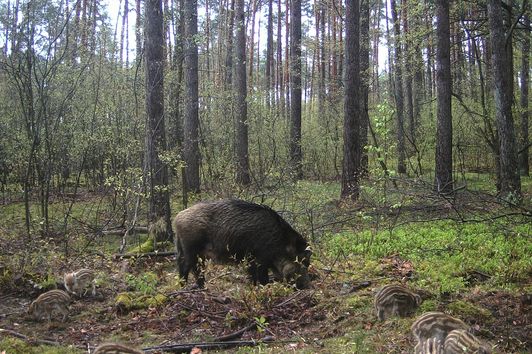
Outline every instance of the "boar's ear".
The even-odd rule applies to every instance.
[[[289,244],[286,246],[286,250],[287,254],[292,255],[296,254],[296,249],[293,244]]]

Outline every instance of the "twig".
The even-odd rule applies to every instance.
[[[203,288],[196,288],[198,289],[194,289],[180,290],[172,292],[166,295],[168,297],[173,297],[181,294],[194,293],[204,292],[207,290]]]
[[[205,350],[225,349],[230,348],[244,346],[256,346],[260,344],[266,343],[270,344],[281,343],[292,343],[297,341],[276,341],[254,340],[245,340],[241,341],[213,342],[186,343],[182,344],[168,345],[143,348],[143,351],[148,353],[160,351],[164,352],[179,353],[188,353],[195,347]]]
[[[0,313],[0,318],[6,317],[12,315],[16,314],[20,314],[24,312],[22,311],[14,311],[16,312]]]
[[[222,336],[216,337],[213,342],[223,342],[233,340],[241,337],[247,331],[256,329],[257,325],[256,323],[253,323],[235,332]]]
[[[305,291],[299,291],[289,297],[284,301],[280,303],[275,305],[274,307],[279,307],[283,306],[292,301],[298,298],[301,294],[306,295],[307,295]]]
[[[176,302],[177,305],[181,307],[190,311],[194,311],[206,316],[211,317],[217,319],[225,319],[225,316],[218,315],[217,313],[214,313],[200,309],[178,302]]]
[[[166,257],[175,255],[177,253],[174,251],[168,251],[166,252],[156,252],[138,253],[118,254],[113,255],[113,259],[128,258],[135,258],[156,257]]]
[[[148,231],[148,227],[144,226],[137,226],[133,228],[123,229],[118,229],[104,230],[100,232],[104,235],[116,235],[121,236],[125,234],[127,232],[131,232],[133,231],[141,233],[147,233]]]
[[[47,345],[58,346],[60,345],[60,343],[53,341],[41,339],[34,339],[27,336],[18,332],[12,330],[0,328],[0,333],[5,333],[28,342],[30,343],[34,343]]]

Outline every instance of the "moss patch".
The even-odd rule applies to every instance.
[[[452,315],[462,318],[469,322],[478,322],[476,321],[491,323],[494,319],[491,313],[487,309],[471,304],[471,303],[459,300],[448,304],[447,308]]]
[[[115,299],[115,307],[119,313],[125,314],[133,310],[144,309],[146,308],[162,306],[167,301],[167,297],[162,294],[148,295],[137,292],[124,292],[118,294]]]
[[[11,354],[73,354],[84,353],[85,351],[76,348],[72,348],[55,346],[44,346],[46,345],[33,346],[26,342],[22,340],[15,338],[7,337],[0,340],[0,352],[3,352]]]

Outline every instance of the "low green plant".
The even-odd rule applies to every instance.
[[[257,327],[257,331],[260,333],[261,333],[265,332],[269,324],[264,316],[260,315],[262,316],[254,317],[254,320]]]
[[[447,220],[442,220],[424,224],[408,224],[376,232],[366,229],[359,232],[347,231],[326,235],[323,248],[331,258],[341,255],[350,259],[359,255],[366,262],[374,262],[393,254],[413,263],[415,274],[415,279],[419,286],[428,289],[437,289],[439,293],[456,292],[464,288],[468,285],[463,275],[472,269],[491,275],[492,279],[490,285],[502,287],[525,279],[532,266],[532,260],[529,256],[532,252],[532,247],[527,236],[530,232],[529,227],[518,223],[505,222],[497,223],[479,223],[463,224]]]
[[[126,283],[130,289],[140,292],[144,294],[153,294],[157,292],[158,279],[156,274],[151,272],[145,272],[138,276],[131,274],[126,274]]]

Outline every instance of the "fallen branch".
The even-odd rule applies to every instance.
[[[311,294],[303,290],[301,290],[294,293],[294,294],[290,296],[282,302],[273,306],[276,308],[281,307],[293,301],[302,295],[306,296],[310,296]]]
[[[192,289],[178,290],[165,295],[168,297],[174,297],[183,294],[187,294],[204,292],[207,290],[203,288],[193,288],[195,289]]]
[[[113,255],[113,259],[128,258],[137,258],[156,257],[154,258],[161,257],[166,257],[173,256],[177,253],[174,251],[167,251],[165,252],[157,252],[137,253],[117,254]]]
[[[27,336],[18,332],[16,332],[12,330],[6,329],[1,329],[0,327],[0,334],[5,333],[17,338],[21,339],[27,342],[34,344],[39,344],[55,346],[59,346],[61,344],[60,343],[53,341],[41,339],[34,339]]]
[[[187,310],[196,312],[202,315],[205,315],[212,318],[224,320],[226,316],[222,316],[216,313],[211,312],[193,307],[182,303],[180,302],[176,302],[176,305]],[[224,313],[226,312],[222,312],[220,313]]]
[[[292,343],[297,341],[277,341],[255,340],[244,340],[242,341],[211,342],[190,343],[170,345],[158,346],[145,348],[141,349],[146,353],[157,352],[186,353],[189,353],[194,347],[204,350],[210,350],[225,349],[244,346],[256,346],[262,344],[269,343],[267,344],[276,343]]]
[[[148,227],[144,226],[138,226],[131,229],[119,229],[103,230],[102,233],[104,235],[114,235],[123,236],[128,230],[130,233],[134,231],[140,233],[148,233]]]
[[[233,340],[241,337],[247,331],[256,329],[257,326],[255,322],[237,331],[223,336],[217,337],[214,340],[214,342],[223,342]]]

